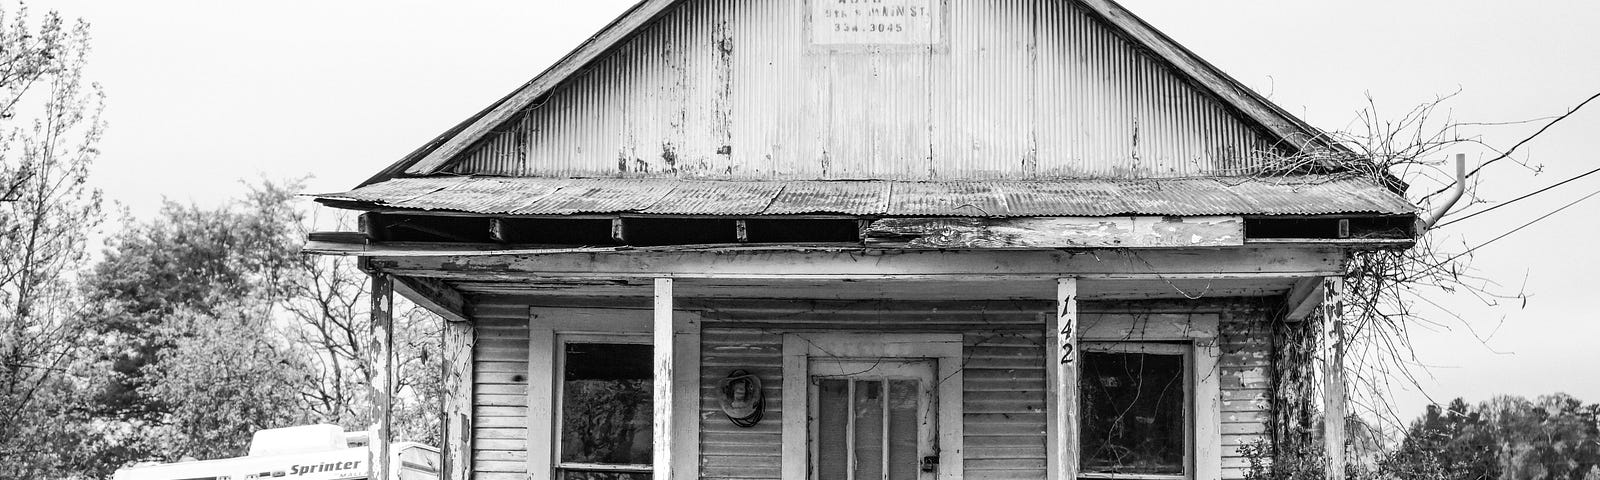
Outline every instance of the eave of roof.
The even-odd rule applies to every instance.
[[[320,203],[365,210],[395,209],[423,211],[435,210],[486,215],[562,215],[613,214],[721,216],[828,215],[871,217],[1029,217],[1150,215],[1179,216],[1234,215],[1333,215],[1340,214],[1413,215],[1416,208],[1403,198],[1365,178],[1351,175],[1301,175],[1282,177],[1204,177],[1161,179],[1071,179],[1040,181],[975,181],[927,182],[867,180],[818,181],[730,181],[653,178],[634,179],[449,176],[392,179],[344,192],[314,195]]]
[[[681,0],[642,0],[542,73],[493,104],[441,134],[361,184],[365,186],[392,178],[435,174],[503,123],[558,86],[574,73],[626,40]],[[1292,115],[1199,57],[1112,0],[1075,0],[1135,43],[1144,47],[1207,90],[1295,150],[1302,151],[1325,150],[1344,151],[1343,147],[1329,141],[1323,132]]]

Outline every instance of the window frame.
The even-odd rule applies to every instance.
[[[1196,349],[1194,345],[1154,341],[1104,341],[1089,340],[1079,343],[1081,351],[1100,353],[1139,353],[1180,356],[1184,387],[1183,417],[1184,423],[1183,472],[1177,475],[1165,474],[1136,474],[1091,472],[1083,471],[1081,464],[1078,479],[1155,480],[1183,480],[1196,478],[1196,432],[1199,419],[1196,410]],[[1078,407],[1081,413],[1083,400],[1080,395]]]
[[[550,465],[554,479],[559,479],[565,471],[653,474],[653,464],[604,464],[569,462],[562,461],[565,380],[566,350],[568,344],[614,344],[645,345],[654,348],[652,335],[635,333],[594,334],[586,333],[564,333],[557,332],[554,336],[554,355],[552,372],[553,386],[551,423],[553,427],[550,450],[552,454]],[[644,360],[648,363],[653,362],[653,358]]]
[[[1079,345],[1091,342],[1135,342],[1170,343],[1191,348],[1193,401],[1191,479],[1206,480],[1224,477],[1223,465],[1228,455],[1237,453],[1223,446],[1223,407],[1220,329],[1223,313],[1218,311],[1180,312],[1152,312],[1142,309],[1121,310],[1109,309],[1079,315]],[[1078,480],[1058,478],[1056,474],[1061,468],[1061,441],[1068,439],[1078,440],[1078,432],[1063,431],[1060,419],[1067,413],[1061,411],[1056,400],[1060,394],[1058,359],[1053,356],[1044,355],[1047,388],[1046,462],[1048,480]],[[1058,317],[1053,313],[1040,314],[1041,322],[1045,327],[1044,337],[1046,352],[1058,349]]]

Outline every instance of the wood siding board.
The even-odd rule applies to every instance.
[[[1262,439],[1262,434],[1271,431],[1271,421],[1273,409],[1270,353],[1273,349],[1272,318],[1267,308],[1258,306],[1254,308],[1236,308],[1225,311],[1221,318],[1219,344],[1221,355],[1218,361],[1223,379],[1221,387],[1221,478],[1232,479],[1243,479],[1249,464],[1229,459],[1229,448]]]

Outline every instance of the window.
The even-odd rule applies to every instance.
[[[575,337],[562,339],[559,391],[559,437],[557,445],[557,478],[563,480],[645,480],[651,478],[653,426],[652,348],[643,337],[635,344],[626,337],[609,336],[604,338]]]
[[[1084,478],[1182,479],[1188,476],[1190,427],[1190,388],[1186,372],[1188,346],[1171,344],[1105,343],[1085,343],[1079,377],[1081,422],[1080,429],[1080,475]]]
[[[923,459],[936,458],[937,438],[936,365],[933,360],[885,359],[865,360],[813,359],[810,363],[810,410],[812,457],[811,478],[815,480],[914,480],[932,478],[936,465],[930,463],[923,469]]]

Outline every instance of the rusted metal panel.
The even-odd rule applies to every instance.
[[[763,213],[783,189],[783,184],[772,182],[689,182],[678,184],[662,199],[639,213],[653,214],[702,215],[754,215]]]
[[[923,216],[939,216],[950,215],[975,217],[1008,216],[1009,209],[1003,202],[1003,197],[998,192],[995,185],[985,182],[898,182],[893,184],[891,200],[887,211],[892,212],[896,215]]]
[[[784,182],[784,189],[774,200],[764,213],[770,215],[786,215],[831,213],[868,216],[887,211],[891,193],[891,182],[832,182],[798,181],[796,182]]]
[[[858,216],[1033,217],[1143,215],[1201,216],[1210,215],[1320,215],[1350,213],[1410,214],[1416,211],[1405,199],[1365,179],[1351,176],[1310,175],[1291,177],[1213,177],[1129,180],[1073,179],[1047,181],[956,182],[866,181],[715,181],[667,179],[588,179],[445,177],[390,180],[348,192],[317,195],[318,199],[367,203],[375,207],[457,211],[488,214],[556,215],[630,213],[673,215],[771,215],[832,214]]]
[[[595,180],[574,179],[555,181],[557,189],[510,213],[536,215],[563,215],[593,213],[617,213],[642,211],[652,207],[676,187],[670,183],[630,180]]]
[[[475,177],[409,200],[407,204],[419,209],[470,211],[501,214],[515,212],[521,208],[556,191],[560,185],[540,179],[530,179],[495,177]]]
[[[708,179],[882,179],[913,180],[1087,178],[1162,178],[1238,174],[1262,167],[1275,141],[1150,53],[1130,42],[1078,3],[1037,0],[941,0],[938,37],[921,46],[902,43],[855,45],[815,37],[806,18],[815,5],[805,1],[759,0],[685,0],[537,102],[462,157],[450,170],[456,173],[532,176],[668,177]]]

